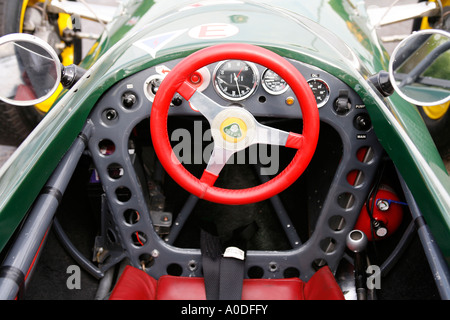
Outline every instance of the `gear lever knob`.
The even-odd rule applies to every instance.
[[[346,243],[349,250],[350,250],[356,253],[362,252],[366,249],[368,241],[367,237],[362,231],[358,230],[353,230],[348,234]]]

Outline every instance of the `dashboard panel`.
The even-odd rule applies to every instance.
[[[188,82],[211,99],[223,106],[239,106],[248,110],[256,117],[302,118],[297,98],[286,82],[271,70],[259,65],[239,60],[226,60],[205,67],[192,74]],[[324,110],[320,110],[320,114],[328,114],[327,108],[331,112],[330,117],[347,115],[352,109],[365,110],[364,105],[358,95],[342,81],[319,69],[291,60],[290,62],[299,70],[307,81],[316,99],[317,107]],[[160,84],[164,77],[180,60],[174,60],[147,70],[151,73],[143,82],[144,91],[148,101],[152,102]],[[168,115],[198,115],[198,111],[179,96],[175,96]]]
[[[296,207],[300,197],[305,194],[304,201],[312,205],[310,212],[310,230],[316,234],[318,239],[337,239],[337,243],[346,243],[340,225],[355,223],[383,155],[383,151],[373,130],[369,115],[361,99],[355,91],[339,79],[316,67],[290,60],[309,83],[316,96],[320,119],[319,144],[306,172],[301,178],[309,187],[294,195]],[[149,248],[144,240],[155,234],[147,232],[153,227],[151,221],[160,221],[160,216],[154,216],[150,219],[140,219],[139,223],[123,222],[123,217],[129,217],[130,208],[142,217],[160,214],[157,204],[148,203],[149,187],[144,174],[155,160],[151,150],[153,141],[150,136],[149,121],[153,100],[165,76],[181,60],[173,60],[141,71],[116,83],[97,102],[89,117],[94,128],[89,143],[89,149],[97,172],[109,202],[114,204],[111,208],[111,219],[119,219],[118,223],[111,222],[117,229],[109,228],[108,232],[114,234],[114,239],[123,238],[123,245],[136,265],[151,254],[153,247]],[[211,100],[223,106],[239,106],[251,112],[260,123],[271,126],[289,124],[289,131],[302,133],[302,113],[297,99],[289,87],[284,87],[283,81],[264,67],[255,64],[251,72],[258,77],[242,82],[253,85],[251,90],[244,87],[240,97],[237,89],[221,87],[228,95],[218,93],[217,71],[225,65],[223,82],[235,82],[241,68],[250,65],[242,63],[226,66],[223,61],[204,67],[191,75],[189,81]],[[212,143],[195,125],[203,116],[181,97],[175,94],[169,109],[168,129],[187,131],[190,150],[200,151],[191,153],[194,159],[188,165],[190,169],[201,168],[209,159],[202,157]],[[153,265],[153,274],[157,276],[167,273],[166,266],[181,254],[169,246],[162,246],[158,248],[161,263]],[[324,252],[327,263],[336,264],[340,256],[325,252],[320,241],[304,245],[315,252]],[[295,252],[282,253],[287,265],[293,265],[300,260],[312,258],[308,250],[303,250],[299,258]],[[189,250],[182,253],[180,264],[185,265],[199,258]],[[283,159],[292,159],[291,148],[281,148],[279,169],[283,168]],[[171,141],[177,148],[185,145],[185,140],[168,132]],[[253,265],[264,267],[267,262],[264,257],[251,257]],[[181,192],[170,192],[166,195],[179,202]],[[183,225],[174,223],[170,232],[179,233]],[[321,259],[314,258],[314,264],[321,265]],[[309,265],[302,273],[311,272]],[[243,166],[227,166],[232,170]],[[204,120],[200,129],[206,131]],[[238,179],[224,179],[231,183]],[[182,276],[193,275],[183,271]],[[245,183],[255,182],[242,179]],[[111,243],[112,250],[117,243]],[[201,143],[194,141],[197,136]],[[201,161],[196,162],[197,154]],[[320,218],[323,223],[315,222]],[[164,224],[157,228],[166,228]]]

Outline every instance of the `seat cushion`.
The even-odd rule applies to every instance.
[[[243,284],[242,293],[242,300],[297,300],[302,299],[302,295],[304,283],[299,278],[293,278],[289,279],[245,279]],[[206,296],[204,278],[175,277],[171,276],[162,276],[158,282],[158,291],[155,299],[162,300],[205,300]]]
[[[155,279],[143,271],[139,269],[130,266],[126,266],[120,277],[117,282],[113,291],[110,297],[111,300],[154,300],[156,294],[158,283]]]
[[[206,298],[204,279],[199,277],[187,277],[163,276],[157,281],[142,270],[127,266],[122,274],[113,291],[109,299],[113,300],[205,300]],[[342,292],[335,280],[333,275],[328,267],[323,267],[306,283],[299,278],[279,279],[245,279],[243,284],[242,295],[242,300],[340,300],[344,299]]]

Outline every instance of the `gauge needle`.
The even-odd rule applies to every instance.
[[[245,67],[245,66],[241,68],[236,78],[239,77],[239,76]]]
[[[222,79],[218,77],[217,76],[217,80],[223,83],[228,84],[227,82]]]
[[[238,77],[237,78],[236,74],[234,74],[234,81],[235,79],[237,90],[240,97],[241,95],[238,82]],[[238,75],[241,73],[239,71],[239,74]],[[242,69],[241,70],[242,72]]]

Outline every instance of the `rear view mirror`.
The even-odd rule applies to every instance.
[[[450,33],[440,30],[424,30],[414,33],[405,39],[397,46],[392,55],[389,68],[390,81],[396,92],[406,100],[411,103],[422,106],[432,106],[442,104],[450,100]]]
[[[0,38],[0,100],[12,105],[23,106],[36,104],[46,100],[56,91],[61,79],[61,63],[56,53],[51,46],[44,41],[34,36],[20,33],[22,34],[10,34]]]

